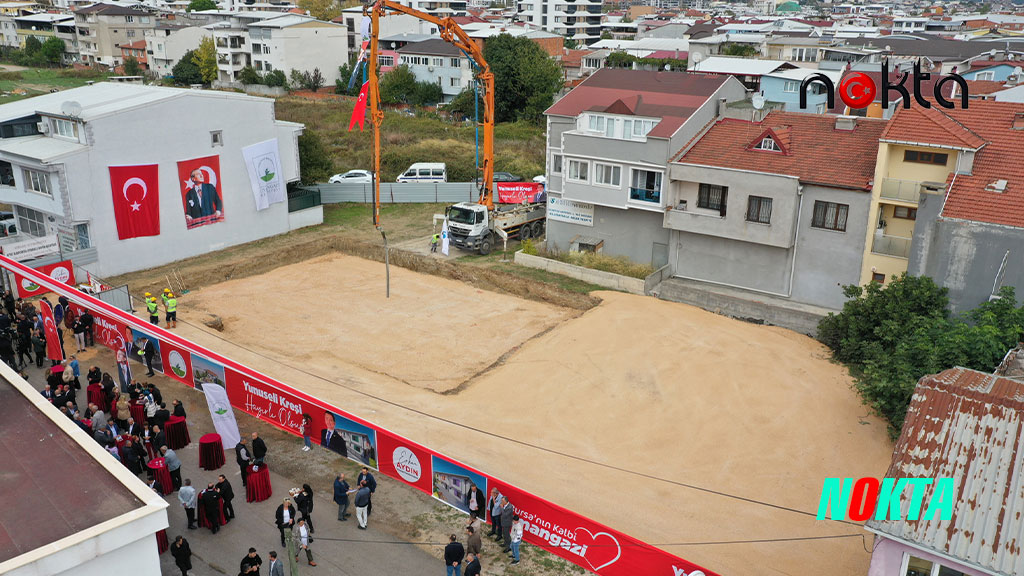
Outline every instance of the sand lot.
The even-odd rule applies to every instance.
[[[559,456],[424,417],[353,392],[361,389],[454,421],[650,475],[808,511],[815,512],[824,476],[882,476],[892,453],[884,425],[861,405],[843,368],[828,361],[826,349],[809,338],[782,329],[747,324],[684,305],[612,292],[599,293],[604,303],[579,316],[557,308],[474,289],[461,283],[392,268],[392,299],[383,299],[383,265],[349,257],[331,256],[281,268],[263,276],[211,286],[181,298],[179,334],[537,494],[726,575],[865,575],[870,557],[859,538],[789,542],[694,545],[690,543],[863,534],[864,530],[732,499]],[[226,329],[221,334],[199,325],[205,311],[223,316]]]

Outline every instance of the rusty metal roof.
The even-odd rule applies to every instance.
[[[900,437],[896,445],[887,477],[936,478],[953,477],[957,492],[951,520],[922,519],[932,495],[932,486],[925,494],[921,520],[869,521],[866,526],[875,531],[957,559],[970,566],[1008,576],[1024,574],[1024,556],[1020,553],[1024,538],[1024,383],[964,368],[955,368],[920,379],[916,386]],[[902,517],[909,511],[909,490],[901,499]]]

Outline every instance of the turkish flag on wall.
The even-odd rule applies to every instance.
[[[63,351],[60,343],[57,326],[54,319],[53,310],[47,302],[41,300],[39,303],[41,316],[43,318],[44,332],[46,340],[47,356],[50,360],[59,361],[64,361],[64,356]]]
[[[150,165],[124,166],[109,166],[115,220],[119,240],[148,236],[156,236],[160,234],[158,182],[158,164]]]

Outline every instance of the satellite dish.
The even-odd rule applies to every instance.
[[[697,52],[693,54],[689,57],[696,63],[698,63],[703,60],[703,54],[699,52]]]
[[[64,115],[71,117],[79,117],[82,111],[82,105],[76,101],[64,101],[61,106],[61,110]]]
[[[672,67],[671,68],[671,64],[666,64],[665,66],[665,70],[667,71],[671,71]]]
[[[766,101],[764,96],[761,93],[753,95],[752,100],[752,104],[755,109],[760,110],[764,107]]]

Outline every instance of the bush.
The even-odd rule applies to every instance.
[[[298,139],[300,174],[300,179],[303,184],[309,185],[326,181],[331,175],[332,164],[322,144],[319,134],[312,130],[307,128]]]
[[[263,78],[263,83],[268,86],[273,87],[288,87],[286,76],[282,70],[273,70],[273,71],[266,73]]]
[[[625,257],[607,255],[602,253],[589,251],[569,252],[554,250],[540,250],[533,246],[534,254],[562,262],[596,270],[642,279],[654,272],[653,266],[646,264],[639,264]]]
[[[246,66],[239,72],[238,79],[241,83],[248,85],[255,84],[263,84],[263,77],[251,66]]]
[[[538,255],[538,249],[533,240],[534,239],[526,239],[521,242],[521,250],[524,254],[531,255]]]

